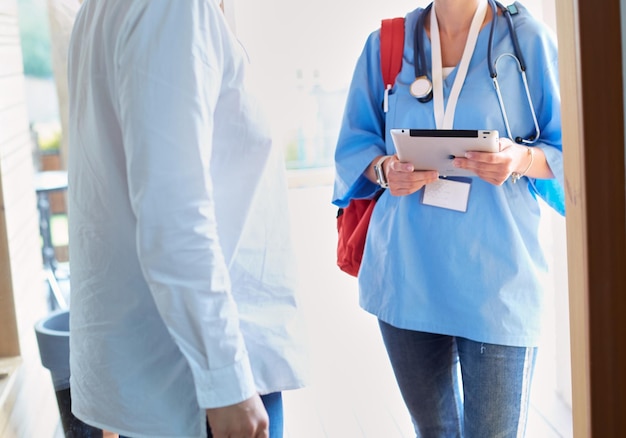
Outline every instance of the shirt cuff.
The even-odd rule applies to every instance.
[[[218,408],[233,405],[241,402],[250,398],[257,392],[250,363],[247,354],[242,359],[230,366],[212,370],[203,370],[197,369],[193,370],[194,379],[196,384],[196,390],[199,406],[204,409]]]

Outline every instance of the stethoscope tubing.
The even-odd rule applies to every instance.
[[[498,17],[497,9],[499,8],[502,12],[507,24],[512,41],[514,52],[520,67],[521,71],[526,71],[526,66],[523,55],[520,48],[519,41],[517,37],[517,33],[515,30],[510,11],[500,3],[493,0],[488,0],[492,8],[493,17],[490,29],[488,48],[488,61],[491,77],[497,77],[496,63],[493,62],[493,45],[495,34],[495,30]]]
[[[522,70],[526,70],[524,58],[522,54],[517,36],[509,10],[499,2],[492,0],[488,0],[493,12],[493,17],[491,21],[487,54],[490,73],[492,77],[497,76],[496,66],[493,60],[493,44],[495,37],[495,29],[497,24],[498,16],[497,9],[500,8],[506,20],[512,40],[515,55],[518,59]],[[424,45],[424,20],[432,8],[432,3],[430,3],[417,18],[414,34],[415,77],[427,76],[425,50],[423,50]]]
[[[534,123],[535,133],[531,138],[525,139],[519,136],[514,138],[517,143],[528,145],[535,143],[541,134],[535,110],[533,105],[526,75],[526,66],[509,9],[494,0],[488,0],[492,10],[492,19],[490,27],[487,53],[489,73],[494,85],[503,117],[508,136],[513,139],[507,115],[497,77],[497,63],[503,56],[511,56],[516,62],[521,75],[528,103]],[[426,57],[424,48],[424,20],[432,8],[432,2],[422,12],[417,19],[414,31],[414,66],[416,78],[428,77],[426,69]],[[502,54],[493,62],[493,45],[498,17],[498,9],[500,9],[506,21],[515,54]],[[432,99],[432,90],[428,95],[417,98],[420,102],[425,103]]]

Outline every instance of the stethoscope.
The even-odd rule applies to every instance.
[[[526,67],[512,19],[510,10],[495,0],[488,0],[493,16],[490,28],[488,47],[488,60],[489,72],[492,79],[509,138],[514,139],[518,143],[527,145],[535,143],[541,134],[526,76]],[[526,139],[520,136],[516,137],[512,136],[508,118],[502,97],[497,76],[497,64],[505,55],[513,58],[517,63],[524,86],[528,104],[533,120],[535,131],[534,135]],[[415,80],[410,87],[410,92],[419,102],[426,103],[433,99],[433,85],[426,72],[426,57],[424,48],[424,20],[432,8],[432,3],[421,12],[417,19],[414,34],[414,48]],[[507,22],[515,54],[507,53],[502,54],[493,62],[493,43],[498,16],[497,7],[501,10]]]

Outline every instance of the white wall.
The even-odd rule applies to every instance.
[[[0,436],[4,438],[23,437],[50,437],[59,420],[50,374],[41,364],[34,332],[34,324],[48,312],[42,274],[42,263],[33,175],[32,146],[25,101],[22,58],[18,28],[16,0],[0,0],[0,368],[3,357],[20,355],[22,362],[11,378],[12,384],[5,394],[0,393]]]

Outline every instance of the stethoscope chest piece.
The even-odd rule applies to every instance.
[[[410,86],[410,94],[416,98],[421,102],[427,102],[432,99],[432,93],[433,89],[432,87],[432,83],[427,76],[423,75],[416,78],[414,82]]]

